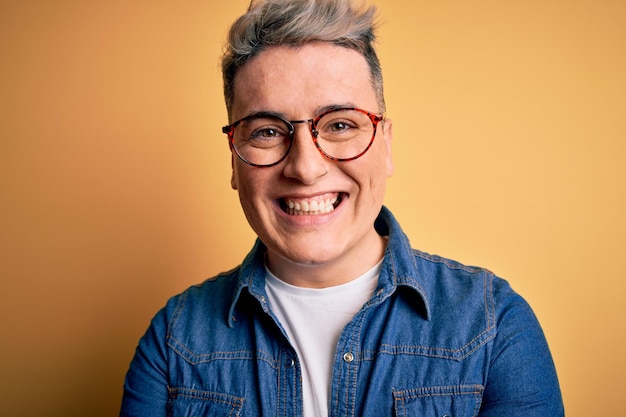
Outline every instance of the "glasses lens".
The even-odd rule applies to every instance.
[[[321,149],[328,155],[336,159],[353,159],[361,155],[366,151],[372,142],[374,135],[374,124],[368,115],[358,110],[336,110],[322,116],[317,123],[315,127],[318,132],[318,143]]]
[[[279,118],[268,116],[260,116],[243,119],[236,127],[233,134],[233,146],[241,158],[250,163],[257,165],[271,165],[281,160],[289,151],[291,138],[289,125],[283,120]]]

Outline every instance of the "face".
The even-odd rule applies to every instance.
[[[382,205],[387,177],[392,174],[391,143],[391,120],[379,122],[373,146],[361,158],[347,162],[335,162],[323,156],[315,147],[308,124],[296,124],[294,143],[288,156],[278,165],[266,168],[250,167],[233,154],[232,187],[238,191],[241,204],[250,225],[268,248],[268,267],[279,277],[295,285],[321,287],[346,282],[364,273],[381,259],[384,249],[384,242],[372,227]],[[312,119],[330,106],[350,106],[380,114],[377,97],[371,84],[369,68],[363,56],[353,50],[324,43],[314,43],[299,47],[280,46],[267,48],[240,69],[234,79],[233,121],[257,112],[268,111],[280,114],[287,120]],[[302,210],[294,213],[287,208],[291,203]],[[325,208],[313,211],[311,205]]]

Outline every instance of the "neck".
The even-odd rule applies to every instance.
[[[371,269],[383,258],[387,242],[387,239],[377,234],[372,236],[370,244],[365,245],[366,250],[347,250],[336,258],[323,261],[305,263],[292,261],[269,249],[266,260],[267,266],[274,275],[283,281],[291,285],[309,288],[325,288],[344,284],[357,278]]]

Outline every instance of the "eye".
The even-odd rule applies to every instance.
[[[260,148],[270,148],[276,146],[280,146],[289,141],[290,135],[289,128],[286,126],[282,126],[281,123],[271,119],[265,118],[263,119],[252,120],[246,127],[248,128],[240,146],[246,146],[245,143],[249,146]]]
[[[290,131],[288,126],[284,122],[279,119],[268,117],[256,117],[248,119],[239,127],[242,141],[255,143],[258,142],[272,142],[281,141],[289,137]]]
[[[268,128],[263,128],[255,130],[251,135],[251,139],[261,139],[265,138],[269,139],[278,137],[279,136],[283,136],[285,133],[282,132],[277,129],[270,127],[266,127]]]
[[[339,132],[350,129],[352,127],[348,122],[344,121],[335,121],[329,125],[329,129],[334,132]]]
[[[350,139],[360,132],[359,124],[350,118],[342,117],[334,117],[338,115],[328,115],[332,117],[329,117],[321,120],[318,126],[319,134],[321,139],[333,141],[345,141]]]
[[[333,118],[330,120],[324,120],[320,121],[319,128],[324,133],[333,135],[340,134],[344,134],[356,128],[358,129],[358,124],[354,122],[349,119],[341,118]]]

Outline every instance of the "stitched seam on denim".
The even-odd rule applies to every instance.
[[[298,391],[297,386],[298,388],[298,375],[297,366],[295,366],[291,368],[290,372],[292,372],[292,397],[291,402],[293,410],[292,414],[295,415],[295,410],[297,410],[297,405]],[[302,378],[300,378],[301,382]],[[285,411],[287,411],[286,409],[285,407]]]
[[[474,409],[472,415],[472,417],[476,417],[478,414],[482,400],[482,393],[484,392],[484,388],[483,388],[480,394],[475,396],[475,402]]]
[[[483,280],[484,292],[485,316],[488,329],[495,327],[495,306],[493,290],[493,285],[494,275],[490,272],[488,272]]]
[[[351,413],[353,417],[355,416],[356,406],[356,393],[358,381],[357,363],[358,365],[361,361],[362,356],[362,338],[363,328],[367,312],[366,310],[361,310],[357,317],[359,321],[357,328],[357,332],[354,337],[357,343],[356,344],[359,348],[358,353],[353,352],[354,358],[353,363],[348,365],[352,372],[353,378],[352,376],[353,383],[350,394],[352,398],[352,403],[350,408],[352,411]]]
[[[283,381],[282,381],[284,370],[283,372],[283,367],[278,366],[277,371],[277,400],[276,409],[278,414],[278,410],[281,410],[282,397]],[[282,350],[281,348],[281,352],[279,355],[280,359],[282,359]],[[284,405],[282,405],[282,409],[285,409]]]
[[[444,258],[434,255],[427,254],[423,252],[417,250],[413,250],[414,255],[419,257],[425,260],[446,265],[448,268],[456,270],[462,270],[469,273],[474,274],[486,272],[490,272],[483,268],[472,266],[464,265],[458,262],[448,259]]]
[[[406,400],[404,396],[402,394],[403,391],[398,391],[394,388],[392,388],[392,392],[394,401],[394,407],[397,414],[397,417],[403,417],[401,416],[407,417],[406,404]]]
[[[332,365],[331,378],[331,391],[330,395],[331,397],[329,403],[331,410],[328,411],[335,410],[332,412],[328,414],[334,414],[337,412],[339,399],[338,398],[332,399],[335,397],[334,392],[333,386],[337,371],[336,363],[333,361]],[[331,400],[335,404],[333,405],[330,404]]]
[[[484,307],[485,319],[487,324],[487,328],[491,327],[490,326],[489,308],[488,301],[488,286],[487,277],[486,275],[483,279],[483,299]]]
[[[406,400],[405,398],[402,398],[401,402],[402,404],[404,417],[408,417],[408,413],[407,409]]]
[[[166,340],[170,338],[172,333],[172,330],[176,323],[186,303],[187,296],[187,292],[183,292],[180,296],[176,307],[173,312],[171,317],[167,325]]]
[[[281,406],[283,411],[283,417],[287,417],[288,400],[287,400],[289,385],[287,370],[288,369],[280,368],[284,370],[283,371],[281,378],[282,379],[284,380],[283,389],[281,402]],[[283,358],[282,351],[280,357],[282,360]]]
[[[480,396],[484,391],[484,386],[475,384],[477,385],[444,386],[440,386],[410,389],[399,391],[394,391],[394,394],[400,396],[404,399],[410,399],[434,397],[470,395]]]
[[[352,385],[349,385],[349,387],[346,391],[345,406],[347,409],[352,411],[351,415],[354,417],[354,410],[355,406],[354,402],[355,400],[354,397],[351,405],[350,403],[350,398],[355,396],[352,393],[353,387],[357,384],[356,371],[353,367],[352,362],[347,365],[348,378],[347,379],[352,381]],[[353,359],[353,364],[355,361]]]
[[[396,398],[396,403],[399,403],[399,407],[401,408],[402,416],[407,417],[408,417],[407,411],[406,402],[405,398],[403,396],[399,396],[397,397]],[[396,395],[395,391],[394,393],[394,397]],[[398,408],[398,405],[395,407]]]
[[[215,361],[240,360],[260,360],[268,364],[275,369],[279,368],[279,361],[271,359],[272,355],[263,351],[259,351],[255,353],[248,351],[218,351],[207,354],[198,355],[194,353],[187,348],[179,341],[171,336],[168,342],[168,346],[181,357],[186,361],[193,365]],[[176,342],[176,346],[169,342],[172,341]]]
[[[393,349],[389,350],[384,350],[382,349],[376,352],[367,352],[368,354],[366,357],[364,354],[363,361],[369,361],[374,360],[378,356],[383,354],[402,355],[407,355],[420,356],[434,358],[454,360],[459,361],[463,360],[469,356],[477,350],[494,337],[493,335],[482,343],[478,345],[473,349],[469,351],[462,356],[457,357],[450,355],[439,354],[424,352],[416,351],[414,352],[410,351]]]
[[[426,291],[425,290],[416,279],[412,278],[412,276],[410,280],[406,279],[402,280],[400,279],[396,269],[396,263],[393,251],[389,251],[389,263],[391,270],[392,283],[394,288],[397,289],[401,285],[407,285],[417,291],[425,304],[427,319],[430,315],[429,303]],[[414,258],[412,258],[413,264],[413,269],[416,270],[417,266]]]
[[[428,295],[424,288],[420,284],[417,280],[410,276],[411,280],[407,279],[401,280],[396,270],[396,263],[393,251],[389,251],[389,263],[391,270],[391,276],[392,280],[393,288],[396,289],[401,285],[405,285],[417,291],[421,298],[423,303],[426,310],[426,318],[429,319],[430,317],[430,304],[427,295]],[[414,258],[412,258],[413,264],[413,269],[418,269]]]
[[[349,405],[350,398],[352,398],[352,402],[348,408],[351,412],[352,417],[354,417],[356,409],[356,394],[358,379],[357,364],[361,361],[362,355],[361,349],[362,333],[367,311],[366,309],[361,309],[353,319],[359,320],[357,325],[355,322],[355,328],[356,332],[349,340],[358,347],[358,352],[354,352],[354,348],[350,350],[354,356],[353,362],[348,364],[348,370],[352,380],[352,384],[346,392],[346,406]]]
[[[449,349],[445,348],[429,347],[418,345],[403,345],[397,346],[383,343],[377,351],[364,351],[363,360],[372,360],[380,354],[401,354],[441,358],[457,360],[463,360],[496,336],[492,334],[482,340],[481,339],[494,328],[488,328],[462,347],[458,349]],[[479,343],[462,355],[457,357],[455,355],[469,348],[468,347],[477,342]],[[445,353],[428,353],[432,351],[437,351]],[[448,352],[448,356],[443,354]]]
[[[174,387],[170,390],[176,393],[176,397],[181,397],[225,404],[241,409],[245,400],[244,398],[211,391],[206,391],[187,388]]]
[[[489,313],[491,320],[487,322],[489,323],[491,327],[496,328],[496,312],[494,294],[493,287],[494,279],[494,275],[490,273],[489,276],[489,287],[488,298],[489,302],[487,304],[487,308],[490,310]]]
[[[353,403],[351,409],[348,405],[350,397],[350,389],[355,391],[358,383],[358,373],[356,369],[352,372],[350,364],[345,365],[341,365],[347,367],[347,374],[345,378],[347,380],[352,379],[353,383],[351,388],[346,389],[346,393],[344,397],[344,406],[351,410],[352,416],[354,416],[355,411],[356,395],[352,395],[353,399]],[[358,346],[361,346],[361,338],[362,330],[365,320],[366,308],[362,308],[352,320],[351,322],[358,320],[358,325],[356,324],[349,327],[354,327],[357,329],[356,336],[351,336],[348,340],[348,344],[356,338]],[[331,398],[335,396],[334,403],[334,414],[339,412],[340,397],[331,392]],[[354,356],[354,362],[357,362],[362,356],[360,347],[359,350],[356,354],[352,352]],[[331,378],[334,379],[336,373],[335,364],[333,362],[333,374]],[[341,377],[339,381],[344,380]],[[344,333],[346,330],[344,327]]]
[[[468,395],[475,396],[477,396],[481,393],[477,392],[461,392],[459,393],[434,393],[430,394],[412,395],[406,395],[405,398],[412,399],[422,398],[445,397],[452,397]]]

